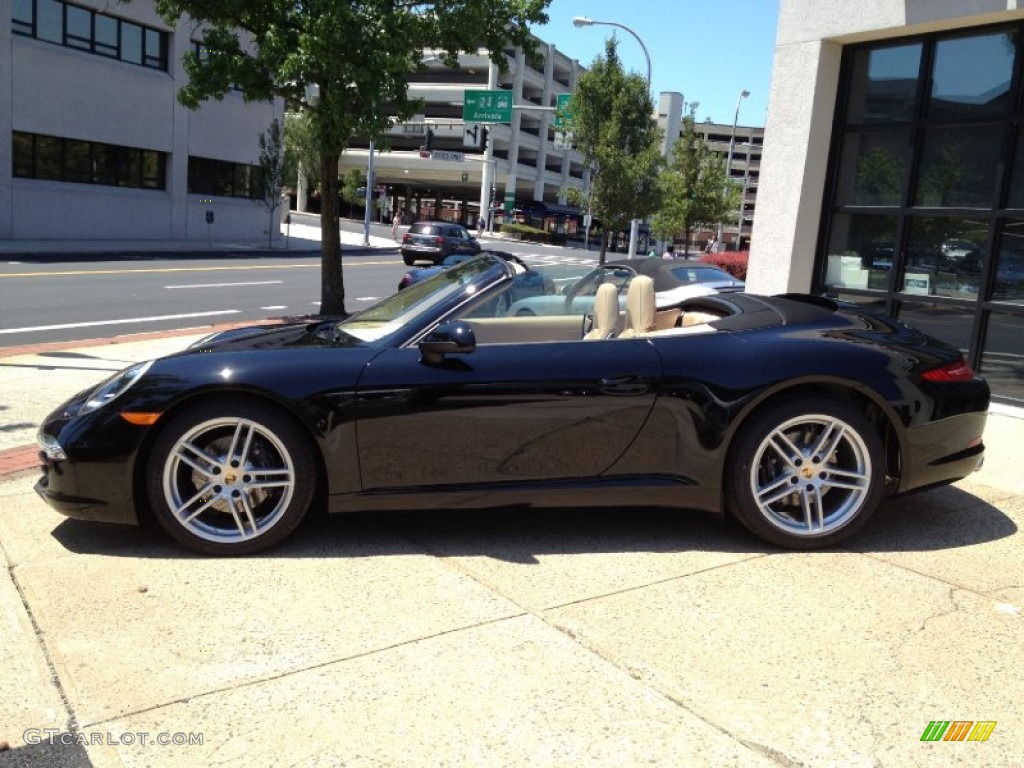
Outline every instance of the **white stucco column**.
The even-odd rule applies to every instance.
[[[768,294],[811,290],[814,259],[821,216],[832,123],[835,106],[842,47],[837,43],[815,40],[778,46],[776,50],[758,191],[756,221],[747,276],[747,288],[750,292]]]

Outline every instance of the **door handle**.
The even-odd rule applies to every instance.
[[[600,391],[605,394],[623,396],[634,396],[646,394],[649,390],[648,382],[644,377],[631,375],[621,377],[603,378],[600,381]]]

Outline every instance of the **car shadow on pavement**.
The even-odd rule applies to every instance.
[[[722,521],[709,514],[668,508],[549,508],[526,505],[494,508],[438,511],[356,513],[334,516],[313,512],[286,541],[255,557],[289,558],[364,557],[424,553],[441,557],[482,556],[513,563],[532,564],[542,555],[633,552],[666,553],[689,551],[764,554],[783,551],[756,539],[731,518]],[[953,486],[882,504],[864,531],[838,549],[855,552],[944,550],[970,546],[1009,537],[1018,531],[1016,524],[997,507]],[[70,552],[122,557],[200,558],[176,544],[153,523],[138,528],[69,520],[58,525],[51,534]]]

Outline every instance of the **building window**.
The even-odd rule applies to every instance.
[[[167,71],[168,33],[59,0],[14,0],[12,16],[12,31],[17,34],[116,59],[149,68]]]
[[[124,187],[162,190],[166,188],[166,156],[164,152],[14,131],[13,136],[13,173],[14,177]]]
[[[262,193],[258,179],[257,167],[226,161],[190,156],[188,175],[188,192],[192,194],[257,199],[262,199]]]
[[[840,91],[831,154],[814,289],[869,302],[965,350],[973,367],[997,370],[995,359],[1024,350],[1005,329],[1020,326],[1024,303],[1024,58],[1021,54],[1024,23],[924,35],[895,43],[888,41],[851,45],[844,50]],[[1010,373],[992,383],[997,396],[1000,384],[1011,381]]]

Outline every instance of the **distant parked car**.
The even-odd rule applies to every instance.
[[[446,222],[425,221],[414,223],[403,236],[400,250],[405,265],[411,266],[418,261],[428,261],[436,265],[441,264],[445,258],[451,254],[459,253],[473,255],[480,252],[481,248],[478,241],[463,226]]]

